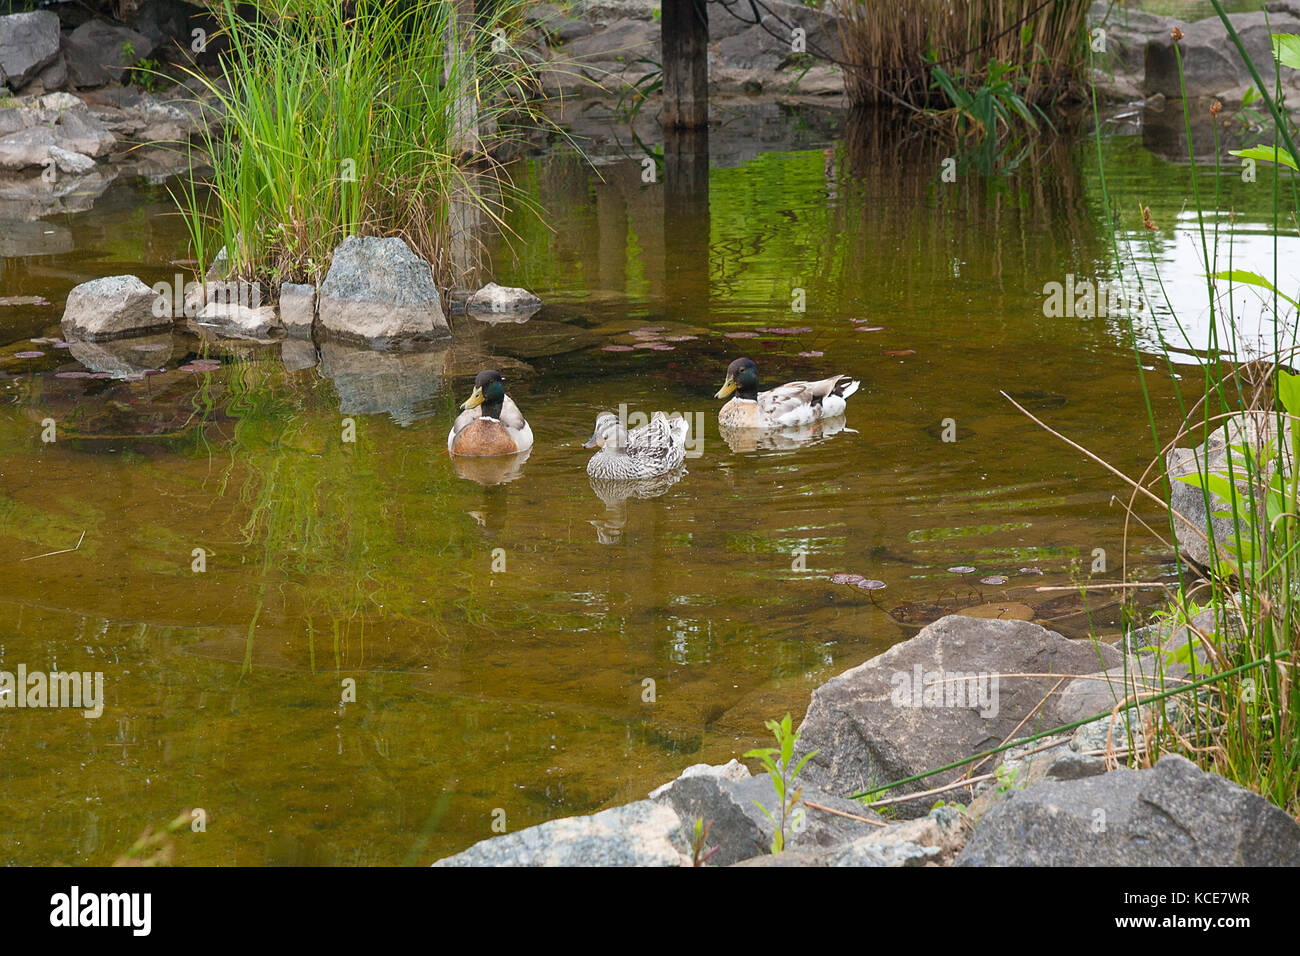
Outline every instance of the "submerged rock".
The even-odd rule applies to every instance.
[[[171,358],[174,346],[171,333],[159,334],[103,342],[69,341],[68,351],[71,356],[92,372],[109,374],[116,378],[139,378],[151,370],[164,366]]]
[[[371,342],[416,337],[442,337],[450,334],[428,263],[414,254],[400,238],[349,237],[336,249],[327,275],[319,290],[318,312],[322,327],[332,334]]]
[[[172,323],[170,316],[159,317],[154,310],[159,296],[138,278],[129,274],[93,280],[76,286],[69,292],[62,321],[64,336],[92,341],[116,338],[170,327]]]
[[[1166,755],[1150,770],[1119,769],[1099,776],[1058,782],[1045,781],[1011,792],[983,817],[955,865],[964,866],[1300,866],[1300,827],[1286,813],[1263,798],[1211,773],[1204,772],[1180,755]]]
[[[1020,724],[1041,706],[1059,677],[1033,678],[1002,676],[1025,673],[1079,676],[1119,662],[1115,648],[1070,640],[1031,622],[947,616],[927,626],[913,638],[836,677],[814,691],[795,754],[819,751],[805,766],[801,779],[830,793],[853,794],[944,765],[998,745],[1024,728]],[[894,789],[889,796],[919,792],[958,780],[960,768]],[[925,813],[928,804],[919,799],[896,806],[899,816],[912,817]]]
[[[671,836],[679,826],[678,816],[667,806],[649,799],[588,815],[555,820],[509,834],[483,840],[463,852],[433,863],[439,867],[478,866],[679,866],[690,862],[677,848]]]

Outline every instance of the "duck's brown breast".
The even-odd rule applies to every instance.
[[[719,424],[725,427],[738,428],[750,428],[757,427],[759,423],[757,402],[732,399],[723,406],[719,413]]]
[[[456,437],[452,446],[452,454],[469,457],[489,457],[516,454],[518,450],[517,444],[500,422],[492,419],[479,419],[466,426]]]

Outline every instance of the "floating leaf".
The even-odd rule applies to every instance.
[[[758,337],[758,333],[749,331],[740,331],[738,332],[730,332],[722,334],[724,338],[735,339],[746,339]]]
[[[802,351],[797,354],[801,357],[818,358],[823,357],[824,353],[823,351]]]
[[[959,574],[967,574],[975,572],[976,568],[972,566],[960,565],[962,566],[954,566],[947,569],[949,572]]]
[[[883,581],[867,579],[856,582],[856,586],[861,589],[869,591],[874,591],[884,589],[888,586]]]
[[[40,358],[44,356],[46,352],[33,350],[27,350],[14,353],[14,357],[24,359]]]
[[[998,575],[991,575],[980,579],[980,583],[988,585],[1001,585],[1007,583],[1008,579],[1006,576]]]
[[[838,584],[855,584],[866,579],[864,576],[859,574],[841,572],[831,575],[832,582]]]
[[[625,352],[634,351],[635,347],[630,345],[612,344],[601,347],[603,351],[614,352]]]

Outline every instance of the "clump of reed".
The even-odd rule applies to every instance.
[[[845,0],[837,5],[839,38],[848,97],[854,105],[924,108],[937,102],[930,72],[934,65],[959,78],[970,93],[984,83],[992,63],[1015,68],[1022,80],[1021,96],[1030,104],[1044,105],[1078,89],[1086,59],[1086,22],[1089,0],[915,0],[909,3],[883,3],[878,0]]]
[[[353,0],[259,0],[251,4],[220,0],[210,6],[230,47],[216,76],[193,75],[205,94],[226,112],[225,125],[210,132],[204,145],[214,167],[210,177],[191,177],[176,196],[190,227],[194,256],[204,269],[222,244],[229,250],[233,274],[248,280],[320,281],[335,247],[347,235],[399,236],[434,266],[435,278],[446,288],[457,278],[453,248],[457,221],[499,221],[503,201],[513,197],[499,157],[536,125],[529,99],[538,86],[531,66],[512,44],[519,28],[519,0],[505,0],[478,17],[445,0]]]

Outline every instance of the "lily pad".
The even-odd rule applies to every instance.
[[[856,584],[861,581],[865,580],[865,576],[859,574],[842,572],[831,575],[831,582],[838,584]]]
[[[797,354],[801,357],[818,358],[823,356],[825,352],[813,350],[814,351],[802,351]]]
[[[627,352],[634,351],[635,347],[630,345],[614,344],[603,346],[601,350],[609,352]]]
[[[967,574],[975,572],[976,568],[972,566],[960,565],[958,566],[949,567],[947,570],[952,573],[959,574]]]
[[[988,585],[999,585],[1006,584],[1008,580],[1007,577],[1000,575],[992,575],[980,579],[980,583]]]
[[[743,339],[758,338],[758,332],[746,331],[739,331],[737,332],[731,332],[723,333],[723,338],[736,339]]]
[[[46,352],[33,350],[15,352],[13,357],[23,359],[30,359],[43,357]]]

